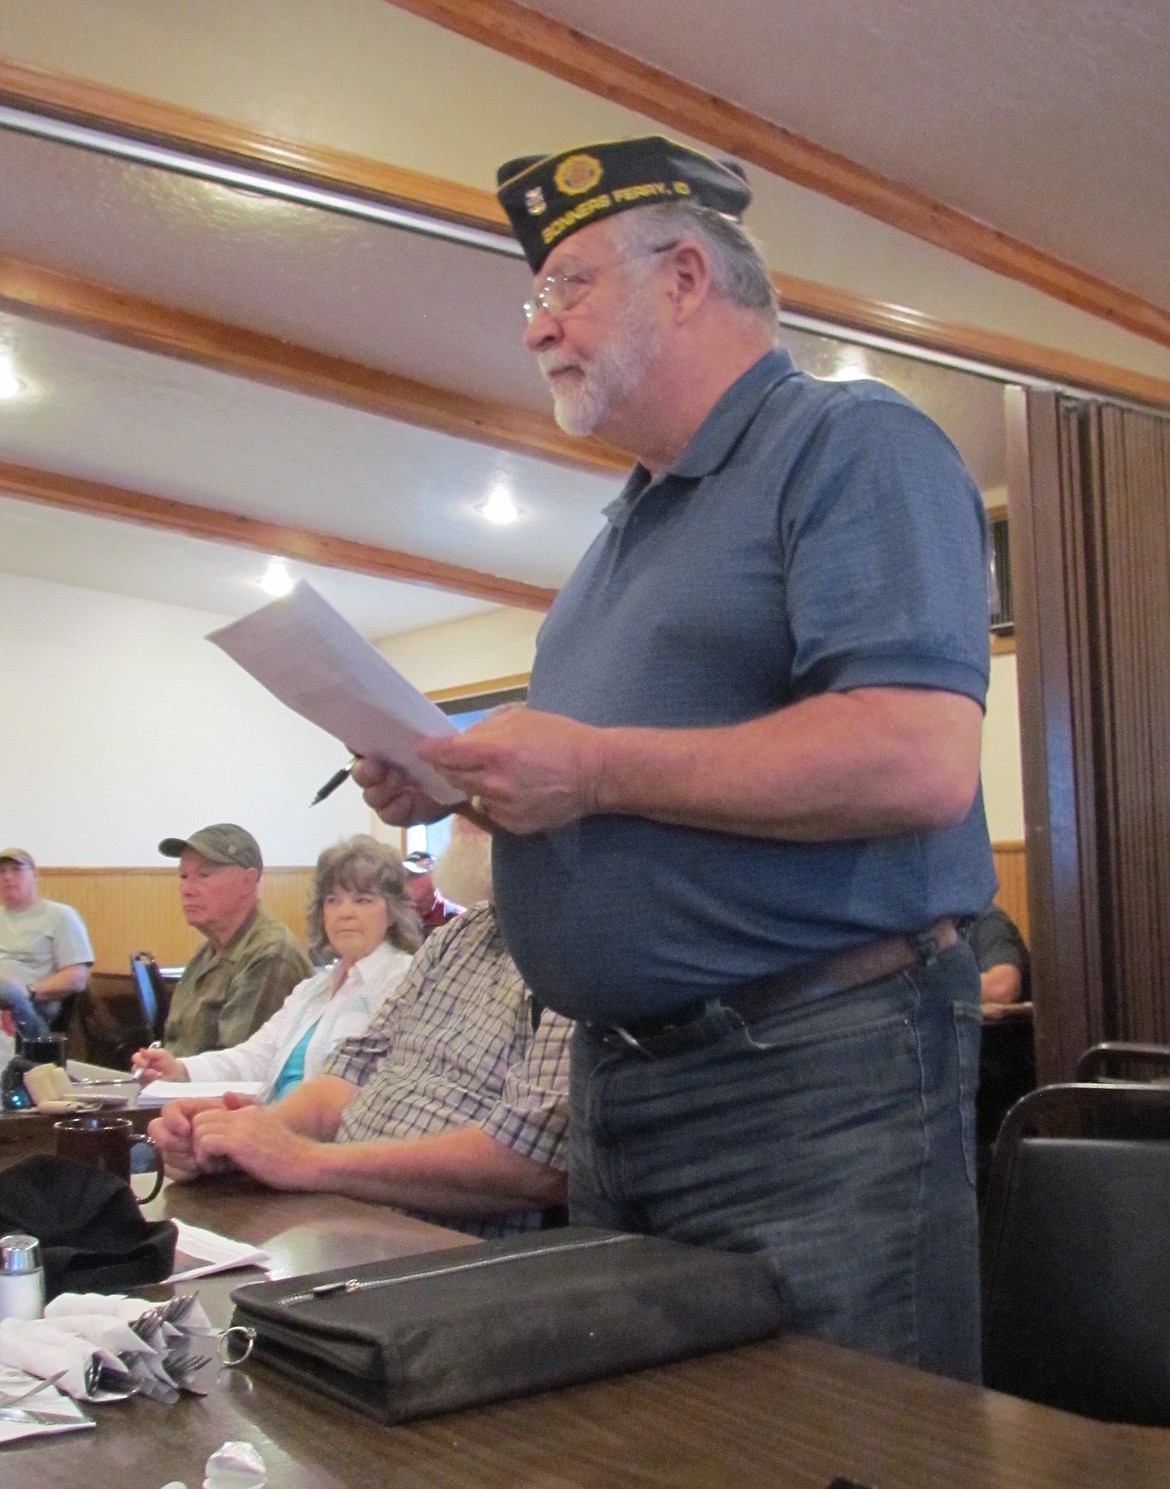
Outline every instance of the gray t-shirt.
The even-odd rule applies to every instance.
[[[67,905],[46,899],[39,899],[25,910],[10,910],[0,907],[0,978],[14,982],[25,988],[61,968],[81,964],[93,966],[94,955],[86,927],[76,910]]]

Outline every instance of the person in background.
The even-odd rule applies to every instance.
[[[1004,1008],[1017,1003],[1030,1001],[1030,959],[1028,949],[1016,924],[1004,910],[994,904],[963,926],[963,935],[972,948],[981,976],[981,1009],[985,1020],[1000,1017]]]
[[[364,834],[324,850],[318,858],[307,918],[311,958],[324,969],[295,987],[275,1013],[249,1039],[235,1047],[177,1058],[162,1048],[140,1049],[131,1059],[145,1084],[159,1077],[174,1081],[261,1081],[260,1102],[273,1101],[316,1073],[335,1046],[345,1038],[362,1034],[384,1002],[396,992],[422,939],[417,916],[409,899],[401,860],[393,849]]]
[[[490,841],[470,825],[452,839],[436,870],[440,885],[471,907],[428,939],[415,957],[396,997],[387,1000],[366,1033],[339,1046],[318,1074],[269,1107],[228,1097],[222,1102],[177,1101],[167,1105],[149,1128],[173,1180],[238,1168],[277,1188],[340,1194],[392,1205],[484,1236],[538,1226],[547,1210],[564,1205],[568,1114],[568,1022],[545,1012],[537,1029],[530,995],[504,946],[491,900]],[[457,874],[452,884],[442,876],[449,859]]]
[[[595,144],[511,161],[498,172],[498,194],[533,273],[524,338],[549,386],[560,428],[630,451],[638,461],[593,544],[556,596],[538,637],[527,703],[417,748],[495,829],[493,867],[500,923],[511,954],[540,1004],[573,1018],[570,1219],[768,1255],[787,1282],[795,1329],[965,1379],[980,1379],[978,1231],[972,1134],[980,1026],[978,972],[955,924],[991,899],[995,874],[979,788],[980,738],[990,668],[984,502],[947,435],[897,392],[875,381],[823,382],[797,371],[779,343],[776,300],[765,262],[737,221],[751,197],[741,170],[662,136]],[[353,770],[370,806],[397,826],[438,819],[445,811],[401,771],[366,759]]]
[[[72,906],[41,898],[33,856],[21,847],[0,850],[0,1001],[6,1033],[16,1032],[23,1039],[47,1038],[64,997],[85,990],[94,956],[85,924]]]
[[[433,879],[434,860],[431,854],[420,850],[407,854],[402,864],[408,875],[407,889],[422,924],[424,938],[459,914],[464,906],[447,899],[438,892]]]
[[[176,1058],[233,1047],[247,1039],[281,1006],[293,987],[311,974],[311,968],[288,928],[265,913],[258,900],[263,863],[260,848],[252,834],[234,823],[220,823],[205,827],[185,838],[169,837],[159,843],[159,853],[179,860],[180,896],[185,919],[206,938],[184,969],[172,999],[164,1031],[163,1047]]]
[[[981,1011],[983,1019],[976,1112],[977,1188],[980,1200],[985,1196],[996,1136],[1008,1111],[1022,1096],[1036,1087],[1035,1049],[1032,1019],[1018,1006],[1031,1000],[1030,956],[1022,935],[1009,915],[993,903],[980,914],[964,924],[961,929],[974,954],[981,976]]]

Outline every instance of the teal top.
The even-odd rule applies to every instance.
[[[307,1028],[290,1052],[273,1084],[269,1100],[276,1100],[303,1081],[305,1059],[307,1047],[320,1020],[318,1019]]]

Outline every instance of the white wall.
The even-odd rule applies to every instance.
[[[310,812],[308,804],[316,790],[346,759],[344,747],[287,709],[203,637],[226,617],[8,575],[0,575],[0,722],[5,738],[0,775],[0,845],[24,845],[46,866],[162,865],[156,846],[162,836],[183,835],[214,821],[236,820],[253,832],[272,865],[310,864],[328,842],[370,828],[370,816],[351,782]]]
[[[0,579],[0,721],[6,737],[0,770],[0,845],[24,845],[46,866],[160,865],[156,842],[220,819],[238,821],[255,833],[270,864],[310,864],[324,845],[373,826],[356,788],[348,784],[311,811],[307,802],[345,757],[336,741],[288,710],[204,638],[225,617],[3,574]],[[379,647],[418,687],[430,691],[494,681],[530,671],[539,613],[502,610],[386,640]],[[996,842],[1024,838],[1015,656],[994,657],[983,748],[984,788],[991,836]]]
[[[530,674],[537,632],[545,616],[540,612],[501,608],[477,616],[387,638],[378,643],[378,648],[401,673],[424,692],[436,692]]]
[[[1013,654],[993,657],[983,737],[982,760],[982,776],[985,806],[992,842],[1022,841],[1025,837],[1022,788],[1016,658]]]

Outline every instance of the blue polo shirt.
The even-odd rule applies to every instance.
[[[986,524],[981,496],[943,432],[897,392],[875,382],[829,383],[796,372],[785,351],[765,355],[723,395],[675,466],[657,481],[637,466],[599,535],[557,598],[539,635],[529,694],[529,706],[601,726],[711,727],[750,720],[813,695],[870,686],[923,686],[985,700],[989,669]],[[949,830],[834,843],[789,843],[660,824],[635,816],[595,816],[542,835],[495,834],[494,875],[498,914],[511,952],[537,999],[563,1014],[606,1023],[654,1017],[702,996],[887,935],[922,930],[944,915],[974,915],[990,901],[996,885],[981,796],[962,825]]]

